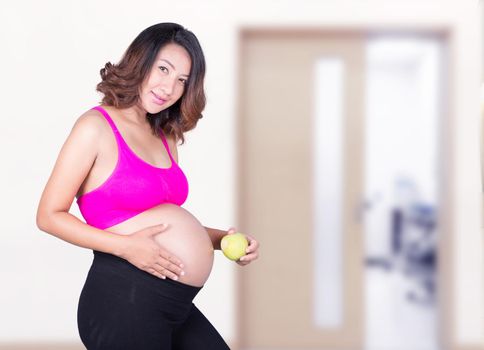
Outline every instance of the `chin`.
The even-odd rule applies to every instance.
[[[151,114],[155,114],[159,113],[169,107],[168,105],[159,106],[145,105],[143,107],[147,113]]]
[[[159,113],[163,110],[165,109],[163,108],[145,108],[146,112],[153,115]]]

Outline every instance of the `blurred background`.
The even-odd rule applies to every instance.
[[[261,259],[246,267],[238,267],[217,252],[213,272],[195,302],[234,349],[473,350],[484,349],[484,286],[481,159],[484,95],[482,2],[468,0],[256,1],[233,2],[218,0],[196,1],[39,1],[25,0],[0,4],[0,95],[2,99],[0,154],[2,161],[0,215],[3,222],[0,261],[0,349],[83,349],[77,333],[76,314],[79,295],[92,259],[92,253],[40,232],[34,223],[37,204],[58,153],[76,118],[101,101],[95,90],[101,68],[107,61],[116,62],[136,35],[154,22],[178,22],[194,32],[201,42],[207,61],[207,108],[197,128],[187,133],[186,144],[179,147],[179,162],[189,178],[190,194],[185,205],[205,226],[227,229],[233,226],[260,239]],[[80,216],[77,205],[70,211]]]

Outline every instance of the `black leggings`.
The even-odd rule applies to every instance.
[[[121,258],[94,250],[94,259],[80,296],[77,315],[79,332],[82,341],[88,350],[176,350],[192,350],[205,349],[216,350],[229,348],[217,331],[192,302],[202,287],[195,287],[168,279],[160,279],[138,268]]]

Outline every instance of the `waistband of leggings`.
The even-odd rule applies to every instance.
[[[98,251],[93,251],[94,257],[93,266],[98,267],[105,267],[112,269],[120,270],[126,277],[136,279],[144,283],[148,283],[150,287],[160,289],[168,287],[180,297],[187,299],[192,300],[203,287],[193,286],[176,281],[169,278],[162,279],[138,268],[126,260],[111,254]]]

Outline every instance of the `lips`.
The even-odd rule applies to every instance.
[[[166,101],[166,99],[164,99],[158,95],[156,94],[152,91],[151,90],[151,95],[152,93],[154,103],[158,104],[159,105],[163,105]]]

